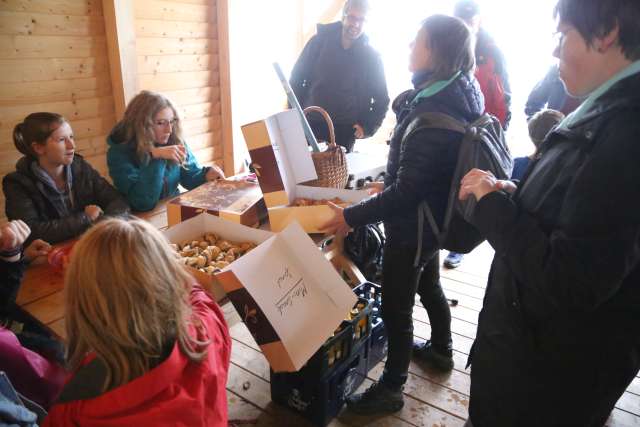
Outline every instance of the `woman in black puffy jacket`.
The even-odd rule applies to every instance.
[[[442,224],[446,204],[462,135],[453,131],[440,129],[423,129],[405,135],[407,127],[422,113],[443,113],[463,123],[469,123],[480,117],[484,108],[483,98],[476,80],[473,76],[474,58],[472,37],[466,25],[459,19],[442,15],[434,15],[424,21],[411,47],[410,66],[414,88],[401,94],[392,105],[398,121],[391,140],[385,182],[376,195],[356,205],[341,209],[334,206],[336,217],[326,225],[326,231],[343,233],[352,227],[383,221],[387,239],[384,251],[382,302],[382,313],[389,339],[389,351],[383,374],[379,381],[362,394],[351,396],[347,401],[349,408],[358,413],[390,412],[399,410],[403,407],[402,386],[406,382],[413,346],[415,355],[436,369],[447,371],[453,368],[450,325],[451,319],[448,304],[439,282],[439,263],[437,242],[429,226],[423,227],[423,235],[418,235],[418,206],[423,200],[428,203],[438,224]],[[412,314],[416,291],[428,313],[432,329],[431,340],[413,344]],[[419,262],[414,263],[419,244],[422,239]]]

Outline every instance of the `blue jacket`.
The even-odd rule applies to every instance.
[[[467,75],[461,75],[441,91],[429,97],[420,99],[416,104],[412,102],[430,75],[422,73],[414,77],[415,89],[407,91],[397,97],[392,105],[397,118],[397,123],[390,143],[384,191],[356,205],[346,208],[344,213],[347,223],[353,227],[383,220],[389,244],[417,247],[418,213],[418,206],[423,200],[427,201],[438,224],[442,224],[451,182],[456,164],[462,135],[449,130],[427,129],[416,132],[408,139],[404,140],[405,129],[414,118],[425,112],[438,112],[446,114],[464,123],[469,123],[480,117],[484,109],[483,96],[475,77]],[[423,247],[425,251],[435,248],[437,244],[430,227],[424,227],[423,240]]]
[[[568,114],[580,104],[580,100],[570,97],[566,91],[564,84],[560,79],[558,66],[554,65],[549,70],[545,76],[532,90],[528,97],[525,107],[525,113],[528,119],[536,113],[546,108],[556,110]],[[572,105],[565,109],[565,105],[569,100]]]
[[[179,184],[190,190],[204,183],[208,167],[200,167],[194,155],[186,144],[187,157],[185,166],[181,166],[173,162],[163,159],[151,159],[145,164],[140,164],[136,155],[134,144],[125,142],[115,141],[112,133],[107,140],[109,147],[107,154],[108,169],[114,185],[120,193],[124,195],[132,209],[136,211],[147,211],[153,209],[157,203],[161,199],[179,194],[178,188]]]

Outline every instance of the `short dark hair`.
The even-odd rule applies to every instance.
[[[475,16],[480,14],[480,6],[476,1],[472,0],[460,0],[455,4],[454,9],[454,16],[459,18],[465,21],[469,21]]]
[[[63,116],[56,113],[44,112],[36,112],[28,115],[25,119],[14,127],[13,136],[14,145],[22,154],[32,159],[37,159],[38,157],[32,146],[33,142],[41,145],[45,145],[48,139],[54,131],[60,127],[66,121]]]
[[[554,11],[554,17],[559,17],[560,22],[565,22],[575,27],[590,47],[595,38],[601,38],[607,35],[617,26],[619,31],[618,43],[625,57],[630,60],[640,59],[640,1],[636,0],[559,0]]]
[[[367,13],[369,9],[369,4],[368,0],[347,0],[344,5],[343,8],[343,15],[346,15],[350,9],[355,8],[360,9],[364,12]]]
[[[450,78],[453,74],[459,71],[467,74],[475,68],[474,38],[468,26],[460,18],[437,14],[429,17],[423,21],[422,27],[427,33],[431,51],[435,66],[432,80],[441,80]]]

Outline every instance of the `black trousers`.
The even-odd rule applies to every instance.
[[[420,299],[427,312],[431,327],[431,340],[434,348],[444,351],[451,349],[451,316],[449,306],[440,283],[439,268],[439,250],[433,250],[423,254],[424,262],[417,268],[413,266],[416,248],[386,244],[384,250],[382,296],[382,317],[387,329],[388,339],[388,354],[382,379],[384,383],[395,388],[402,386],[407,379],[413,344],[413,321],[412,316],[416,292]]]
[[[346,124],[334,123],[334,129],[336,141],[338,145],[345,147],[347,152],[352,152],[355,142],[355,138],[353,124]],[[326,122],[322,121],[321,122],[310,120],[308,121],[312,130],[318,141],[329,141],[329,131]]]

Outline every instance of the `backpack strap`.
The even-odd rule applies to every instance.
[[[436,129],[452,131],[461,134],[463,138],[467,133],[467,128],[464,123],[446,114],[438,112],[425,112],[417,116],[409,123],[403,135],[402,143],[419,131],[426,129]],[[424,218],[426,217],[438,243],[438,247],[442,248],[444,231],[440,230],[436,222],[433,214],[427,202],[423,200],[418,206],[418,238],[416,255],[414,261],[415,268],[420,264],[422,252],[422,236],[424,229]],[[451,216],[450,209],[451,211],[452,201],[448,200],[447,209],[445,212],[445,226]]]
[[[417,132],[424,129],[436,129],[447,130],[460,133],[464,135],[466,132],[466,126],[461,122],[446,114],[437,112],[426,112],[416,116],[409,124],[405,130],[402,140],[403,143],[411,136]]]

